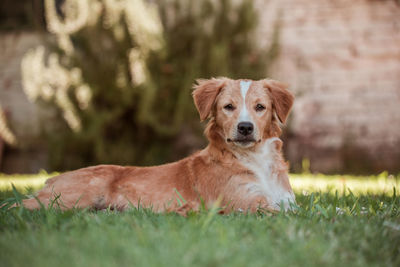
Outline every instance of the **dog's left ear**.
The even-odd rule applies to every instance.
[[[275,110],[278,117],[281,123],[285,123],[294,101],[294,97],[292,93],[287,90],[288,84],[273,80],[266,79],[264,82],[264,87],[268,89],[270,97],[272,98],[273,109]]]
[[[194,90],[192,94],[194,99],[195,105],[200,115],[200,120],[202,121],[208,118],[211,112],[211,110],[215,102],[215,100],[225,83],[224,79],[220,78],[216,79],[215,77],[211,79],[207,80],[200,79],[195,81],[198,83],[193,86]]]

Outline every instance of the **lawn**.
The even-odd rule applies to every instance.
[[[400,178],[384,173],[378,176],[358,177],[346,175],[338,176],[310,175],[312,174],[291,175],[291,181],[296,193],[298,207],[294,211],[276,214],[260,214],[252,215],[244,214],[218,215],[215,209],[191,214],[186,218],[173,214],[155,214],[148,210],[134,209],[126,212],[74,210],[62,212],[56,209],[44,210],[31,212],[21,208],[9,210],[0,209],[0,266],[38,266],[42,267],[51,266],[213,266],[400,266],[400,200],[398,191],[400,183]],[[25,194],[41,186],[50,174],[43,173],[33,176],[0,176],[0,200],[18,198],[19,194],[13,193],[10,185],[11,181],[18,191]]]

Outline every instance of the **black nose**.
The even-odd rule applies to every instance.
[[[240,122],[237,127],[238,127],[238,132],[244,136],[250,135],[253,131],[254,128],[252,123],[250,122]]]

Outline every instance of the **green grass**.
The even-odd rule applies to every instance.
[[[59,267],[66,266],[400,266],[400,200],[398,192],[400,177],[389,176],[385,173],[379,176],[359,177],[350,176],[292,175],[291,179],[296,195],[298,207],[295,211],[273,215],[269,214],[248,215],[239,213],[225,216],[217,215],[215,210],[203,211],[191,214],[186,218],[173,214],[155,214],[148,210],[133,209],[126,212],[74,210],[62,212],[56,209],[42,210],[32,212],[21,208],[9,210],[0,209],[0,266],[55,266]],[[19,198],[19,193],[13,193],[9,182],[13,182],[19,191],[25,194],[41,186],[48,175],[44,173],[34,177],[22,176],[0,176],[0,200],[7,198]]]

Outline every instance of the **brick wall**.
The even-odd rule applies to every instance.
[[[280,18],[281,26],[280,38],[281,49],[279,58],[273,69],[272,77],[289,82],[297,96],[288,131],[287,154],[294,168],[299,168],[302,158],[310,158],[311,168],[317,171],[359,170],[378,171],[385,169],[400,171],[400,7],[397,1],[337,0],[271,0],[257,2],[261,15],[261,25],[259,30],[263,46],[270,41],[261,36],[270,36],[275,21]]]

